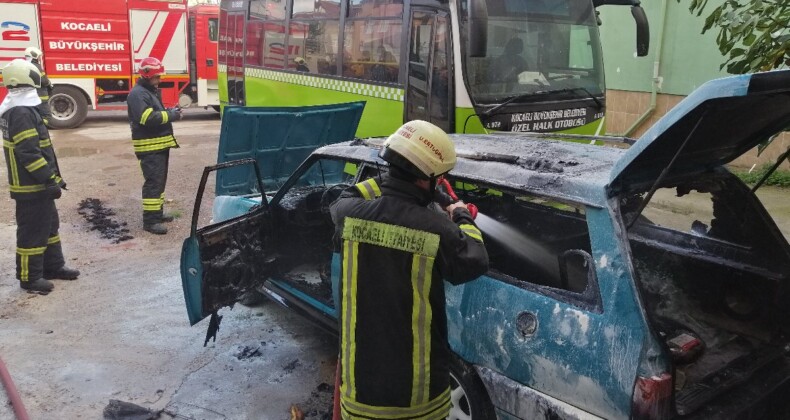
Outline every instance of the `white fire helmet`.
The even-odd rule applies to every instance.
[[[30,46],[32,47],[27,47],[25,50],[25,57],[29,57],[32,59],[36,60],[40,60],[40,59],[43,54],[43,53],[40,49]]]
[[[36,66],[22,59],[14,59],[2,69],[3,83],[5,86],[11,88],[25,86],[29,86],[37,88],[41,88],[41,75]]]
[[[435,178],[452,170],[456,163],[456,154],[454,145],[447,134],[440,128],[433,124],[422,120],[413,120],[404,124],[387,139],[380,154],[381,158],[398,167],[405,170],[422,179],[428,179]]]

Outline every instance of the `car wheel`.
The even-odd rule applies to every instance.
[[[54,128],[59,129],[74,128],[80,125],[85,120],[88,110],[87,100],[83,94],[79,89],[69,86],[55,86],[49,100],[52,115],[49,121],[49,125]]]
[[[473,367],[456,356],[451,356],[450,366],[451,404],[450,412],[447,418],[450,420],[492,420],[496,419],[494,408],[483,384]]]

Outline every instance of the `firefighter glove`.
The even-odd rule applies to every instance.
[[[177,107],[169,109],[169,117],[173,120],[178,120],[182,119],[182,112],[181,108]]]
[[[46,186],[46,190],[47,196],[50,199],[58,199],[61,197],[62,193],[61,187],[57,184],[55,183],[51,183]]]
[[[439,204],[443,209],[450,205],[458,201],[459,200],[454,200],[451,196],[443,191],[438,187],[434,190],[434,201]]]

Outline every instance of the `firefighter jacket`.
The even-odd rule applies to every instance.
[[[458,284],[477,278],[488,270],[488,256],[480,233],[467,209],[456,209],[451,220],[446,213],[437,211],[428,193],[412,183],[389,177],[380,185],[372,178],[348,189],[332,204],[331,213],[336,226],[335,245],[342,255],[341,286],[339,296],[341,388],[340,397],[343,418],[445,419],[450,409],[449,366],[450,351],[447,343],[444,280]]]
[[[11,198],[18,200],[43,199],[48,197],[46,186],[50,184],[58,184],[62,189],[66,185],[62,180],[48,131],[36,106],[15,106],[4,112],[0,117],[0,128],[2,132],[5,158],[7,166]]]
[[[175,110],[166,110],[157,94],[157,89],[146,81],[140,78],[127,97],[128,113],[131,128],[134,151],[138,157],[148,154],[159,152],[166,149],[179,147],[173,134],[172,122],[178,115]]]
[[[51,109],[48,102],[53,89],[51,82],[48,78],[43,68],[37,60],[32,60],[31,62],[39,71],[41,75],[41,87],[37,89],[37,93],[41,101],[41,105],[38,105],[39,112],[45,123],[48,124],[51,117]]]

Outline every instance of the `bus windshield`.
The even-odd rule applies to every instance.
[[[573,99],[593,95],[602,97],[605,91],[604,76],[595,13],[590,0],[487,0],[488,18],[487,57],[470,57],[465,52],[465,76],[473,102],[477,104],[495,104],[519,95],[519,102],[554,100],[559,96]],[[466,49],[467,32],[466,17],[467,1],[461,1],[462,30],[462,48]],[[553,91],[559,94],[549,96]]]

